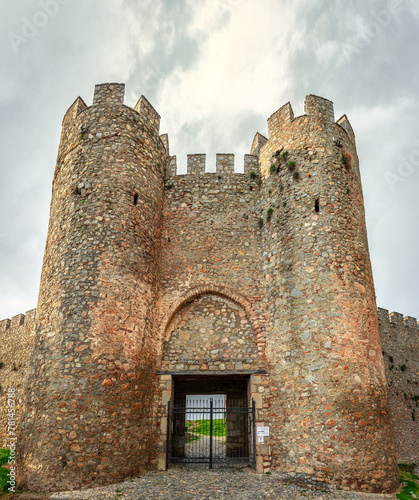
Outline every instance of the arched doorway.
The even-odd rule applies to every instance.
[[[250,394],[250,375],[262,372],[255,333],[250,319],[242,306],[224,296],[212,293],[190,298],[183,306],[179,307],[167,326],[162,352],[160,375],[168,378],[162,383],[166,395],[162,400],[166,404],[170,401],[170,413],[166,419],[167,429],[167,458],[170,463],[204,463],[225,464],[254,462],[253,440],[254,411]],[[167,395],[170,377],[170,396]]]

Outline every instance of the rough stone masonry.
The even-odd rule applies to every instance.
[[[5,366],[0,371],[2,387],[15,384],[18,392],[18,480],[31,490],[58,490],[119,481],[145,471],[165,468],[166,404],[176,396],[176,383],[191,375],[205,393],[205,381],[214,376],[228,384],[239,376],[246,381],[248,399],[256,401],[257,425],[270,427],[269,437],[256,447],[258,472],[278,471],[298,473],[309,480],[323,481],[342,488],[369,491],[393,491],[398,485],[396,448],[410,460],[419,458],[415,408],[419,398],[417,361],[413,361],[411,343],[418,350],[418,321],[380,310],[378,319],[368,248],[363,199],[354,133],[346,116],[335,122],[332,102],[310,94],[305,100],[305,115],[295,118],[289,103],[268,118],[268,139],[257,132],[249,154],[244,157],[244,173],[235,173],[233,154],[217,154],[216,173],[205,173],[205,155],[188,155],[187,175],[176,175],[176,156],[170,156],[168,135],[159,135],[160,116],[143,96],[133,109],[124,105],[124,84],[97,84],[91,107],[78,97],[65,115],[53,183],[50,218],[37,311],[0,322]]]

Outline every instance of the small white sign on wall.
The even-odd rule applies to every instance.
[[[260,437],[265,437],[269,436],[269,427],[257,427],[257,436]]]
[[[262,436],[258,436],[258,443],[264,443],[264,437]]]

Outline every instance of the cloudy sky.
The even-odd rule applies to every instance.
[[[143,93],[162,116],[161,133],[169,133],[171,154],[177,154],[179,170],[185,172],[187,153],[206,153],[208,170],[215,170],[215,152],[235,153],[237,170],[242,168],[243,155],[249,152],[254,133],[267,134],[267,117],[289,100],[296,115],[302,114],[306,94],[321,95],[335,102],[335,119],[346,113],[356,133],[363,183],[370,248],[378,306],[419,318],[419,73],[419,2],[415,0],[33,0],[2,0],[0,4],[0,169],[0,320],[36,307],[40,275],[47,229],[52,180],[63,114],[79,94],[90,106],[95,83],[114,82],[126,83],[126,104],[132,106]]]

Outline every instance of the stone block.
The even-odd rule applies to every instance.
[[[187,175],[203,175],[205,172],[206,158],[206,154],[188,154],[187,157]]]
[[[258,446],[257,447],[257,454],[264,455],[271,455],[271,447],[268,445],[260,445]]]
[[[160,471],[165,471],[166,469],[166,453],[161,452],[160,454],[159,452],[158,458],[157,469]]]
[[[251,396],[255,402],[255,405],[256,409],[261,409],[263,406],[263,397],[261,393],[252,393]]]
[[[216,172],[219,174],[230,174],[234,173],[234,154],[225,154],[219,153],[221,154],[216,154]]]
[[[255,155],[244,155],[244,175],[249,176],[251,171],[256,173],[254,174],[258,174],[258,169],[259,171],[258,164],[258,157]]]
[[[163,417],[160,421],[160,428],[162,435],[162,437],[163,435],[165,440],[166,438],[167,426],[167,417]]]
[[[116,83],[109,83],[105,84],[100,84],[95,86],[93,101],[93,105],[104,104],[123,104],[125,91],[125,85]]]
[[[263,460],[264,462],[264,457],[260,455],[257,455],[256,458],[256,472],[260,474],[263,474],[264,472],[264,467]]]
[[[171,400],[171,396],[172,394],[170,390],[163,390],[162,393],[162,400],[161,404],[163,405],[167,405],[167,403]]]

